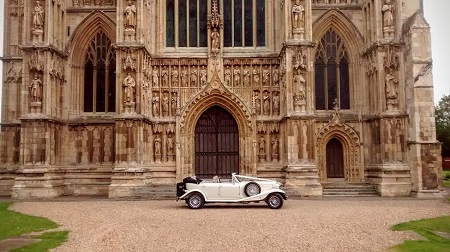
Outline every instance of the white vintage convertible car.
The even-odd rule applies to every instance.
[[[284,191],[280,189],[281,183],[274,180],[264,179],[253,177],[238,175],[232,172],[231,180],[222,180],[219,178],[215,178],[211,180],[203,180],[192,177],[184,178],[182,183],[177,183],[177,200],[185,200],[186,203],[190,208],[195,209],[201,208],[206,203],[244,203],[265,201],[271,209],[280,209],[283,204],[283,199],[286,201],[287,197]]]

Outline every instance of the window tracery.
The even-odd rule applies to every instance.
[[[103,32],[99,32],[90,43],[87,50],[85,58],[84,87],[84,112],[115,112],[116,85],[115,74],[115,68],[116,64],[115,53],[111,45],[111,41]]]
[[[338,98],[341,109],[350,109],[349,78],[349,66],[348,57],[344,43],[337,33],[331,29],[322,37],[317,49],[315,63],[315,94],[316,110],[332,110],[334,106],[333,101]]]

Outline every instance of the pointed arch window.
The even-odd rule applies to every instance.
[[[317,110],[330,110],[334,109],[334,102],[337,97],[341,109],[350,109],[349,71],[349,65],[347,53],[343,42],[336,32],[330,29],[322,38],[318,46],[315,59],[315,101]]]
[[[90,43],[86,54],[84,80],[84,112],[115,112],[116,85],[115,74],[115,64],[116,66],[115,54],[111,45],[111,41],[103,32],[99,32]]]

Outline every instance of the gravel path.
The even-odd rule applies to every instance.
[[[271,210],[265,204],[233,205],[208,205],[199,210],[188,209],[182,201],[116,201],[104,200],[33,202],[17,202],[10,208],[23,213],[47,217],[62,225],[62,229],[70,231],[69,241],[54,251],[212,251],[382,251],[407,239],[421,238],[413,232],[395,232],[388,229],[394,224],[411,220],[446,215],[450,215],[450,205],[442,200],[394,199],[376,198],[326,198],[316,199],[287,200],[281,210]]]

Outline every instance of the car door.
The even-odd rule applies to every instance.
[[[202,182],[203,186],[202,190],[204,194],[205,194],[207,199],[206,200],[208,201],[220,199],[219,194],[219,183],[211,182]]]
[[[240,183],[225,182],[221,182],[219,188],[219,192],[221,200],[236,200],[242,198],[240,194]]]

